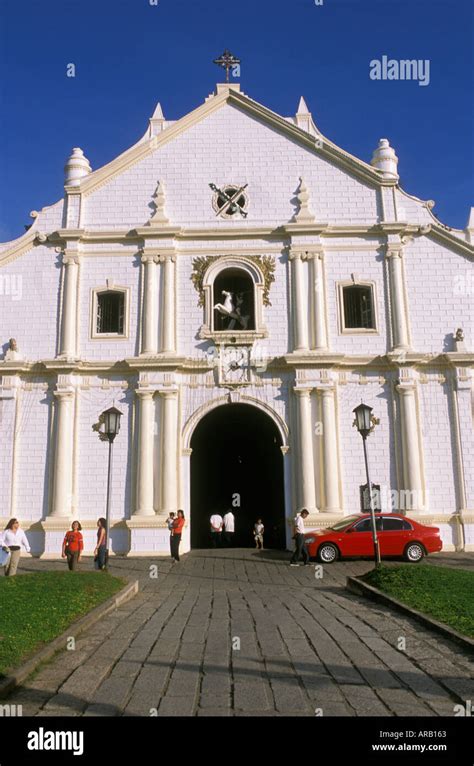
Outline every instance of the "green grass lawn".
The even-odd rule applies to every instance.
[[[43,572],[0,578],[0,677],[8,669],[19,666],[31,654],[59,635],[76,619],[82,616],[124,587],[126,581],[103,572]]]
[[[408,564],[394,567],[383,567],[377,572],[373,570],[360,579],[411,607],[430,616],[469,637],[474,637],[474,571],[456,570],[438,566]]]

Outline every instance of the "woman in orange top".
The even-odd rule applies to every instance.
[[[177,510],[177,518],[173,522],[171,533],[171,551],[173,563],[180,561],[179,554],[179,546],[181,541],[182,531],[185,524],[185,518],[183,510]]]
[[[71,527],[71,531],[67,531],[63,541],[62,550],[62,558],[67,558],[68,566],[71,571],[77,569],[77,565],[80,561],[81,554],[83,549],[83,537],[81,533],[81,524],[77,521],[73,521]]]

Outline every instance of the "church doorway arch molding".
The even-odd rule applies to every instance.
[[[231,506],[237,523],[234,539],[235,548],[253,546],[252,527],[259,515],[263,518],[266,530],[265,547],[284,548],[288,545],[288,526],[285,521],[290,511],[288,507],[289,490],[288,449],[288,429],[283,420],[265,403],[243,396],[236,402],[230,403],[226,395],[200,408],[186,423],[183,435],[184,459],[188,458],[187,475],[187,504],[192,549],[210,547],[209,528],[209,516],[216,511],[222,515]]]

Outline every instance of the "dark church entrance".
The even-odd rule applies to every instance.
[[[191,548],[210,548],[209,519],[214,512],[222,516],[230,507],[235,517],[234,547],[254,547],[253,526],[258,518],[262,518],[265,527],[264,548],[285,548],[285,523],[282,443],[280,434],[273,420],[259,409],[250,405],[237,403],[219,406],[206,415],[197,426],[191,439]]]

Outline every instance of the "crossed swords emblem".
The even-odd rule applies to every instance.
[[[213,191],[226,200],[223,206],[217,211],[216,216],[221,215],[228,211],[234,213],[238,211],[245,218],[247,217],[248,213],[242,209],[237,200],[241,194],[247,187],[248,183],[238,189],[234,194],[230,195],[223,190],[219,188],[214,184],[210,182],[209,186]]]

